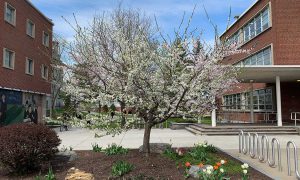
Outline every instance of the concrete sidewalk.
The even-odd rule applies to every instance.
[[[111,144],[115,143],[124,147],[134,149],[138,148],[142,145],[143,139],[143,133],[144,133],[143,129],[139,130],[135,129],[127,131],[113,137],[110,135],[106,135],[102,132],[98,130],[91,130],[85,129],[73,128],[69,131],[60,132],[56,130],[59,136],[62,141],[60,147],[71,147],[75,150],[92,150],[92,144],[96,143],[102,147],[106,147]],[[152,129],[150,143],[171,143],[175,147],[190,147],[199,142],[203,142],[201,136],[196,136],[189,132],[185,130],[176,130],[176,131],[168,129]],[[103,137],[95,138],[95,133],[98,135],[104,135]]]
[[[282,150],[282,162],[283,170],[282,172],[278,172],[277,168],[273,168],[269,167],[267,163],[261,163],[256,159],[252,159],[249,155],[245,155],[238,153],[238,144],[239,146],[238,136],[198,136],[191,133],[185,130],[157,129],[152,129],[151,134],[150,143],[171,143],[173,147],[192,147],[196,143],[207,141],[208,143],[213,145],[219,148],[236,158],[240,159],[241,161],[249,163],[249,165],[274,178],[283,180],[288,179],[295,179],[295,173],[293,172],[291,177],[287,176],[286,163],[286,154],[285,150],[287,142],[291,140],[295,142],[298,147],[300,147],[300,136],[294,135],[269,136],[270,141],[274,137],[278,139],[280,142]],[[106,135],[102,132],[98,130],[92,130],[76,128],[73,128],[69,131],[59,132],[58,128],[57,130],[59,136],[62,141],[60,148],[65,147],[71,147],[75,150],[92,150],[92,144],[96,143],[100,146],[104,148],[113,143],[120,145],[126,148],[130,148],[134,149],[138,148],[142,145],[143,139],[143,129],[139,130],[135,129],[127,131],[113,137],[110,135]],[[95,133],[99,135],[104,135],[103,137],[95,138]],[[292,169],[294,172],[293,159],[291,159]]]
[[[62,140],[61,148],[63,146],[67,147],[72,146],[76,150],[91,150],[91,144],[97,143],[102,146],[105,147],[111,143],[115,143],[123,146],[127,148],[138,148],[142,144],[144,131],[136,129],[130,130],[114,137],[110,135],[106,135],[102,132],[98,130],[92,130],[77,128],[73,128],[69,131],[65,131],[61,132],[57,129],[56,130],[59,136]],[[208,143],[213,145],[224,150],[229,149],[238,149],[238,136],[201,136],[195,135],[185,130],[158,129],[152,129],[150,141],[153,143],[161,142],[162,143],[171,143],[175,147],[191,147],[196,143],[201,142],[208,141]],[[300,148],[300,136],[296,135],[282,135],[280,136],[269,136],[270,140],[274,137],[280,140],[281,148],[285,148],[286,144],[289,140],[293,140]],[[99,135],[105,135],[99,138],[95,138],[95,132]]]
[[[292,180],[296,179],[295,171],[294,166],[293,154],[291,154],[291,164],[292,176],[288,176],[287,165],[286,150],[282,148],[281,153],[282,158],[281,156],[282,171],[279,171],[277,164],[278,163],[277,154],[275,154],[276,160],[276,167],[273,168],[269,166],[267,160],[264,161],[266,162],[260,162],[257,157],[254,159],[253,159],[248,155],[250,154],[244,155],[243,153],[239,153],[238,150],[225,150],[225,152],[234,157],[246,163],[265,174],[266,174],[276,180]],[[300,156],[300,154],[299,153],[298,156],[298,160]],[[293,151],[290,152],[293,153]]]

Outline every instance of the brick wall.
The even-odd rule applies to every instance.
[[[242,50],[243,49],[249,50],[249,54],[245,53],[232,56],[225,58],[223,62],[227,64],[232,64],[239,61],[256,52],[270,45],[274,46],[273,47],[273,63],[276,65],[300,65],[300,23],[300,0],[261,0],[256,4],[242,17],[224,34],[222,35],[221,39],[228,37],[235,33],[238,29],[244,25],[266,6],[270,3],[271,11],[271,27],[262,33],[246,43],[241,46]]]
[[[5,87],[51,94],[51,81],[43,79],[41,73],[41,67],[44,63],[48,68],[49,73],[48,77],[51,77],[50,72],[50,67],[52,51],[52,23],[50,22],[35,9],[25,0],[0,0],[0,74],[0,86]],[[3,48],[7,48],[15,52],[15,65],[14,70],[3,68]],[[16,10],[16,27],[4,21],[4,10],[5,2],[6,2],[13,6]],[[25,74],[25,67],[26,57],[30,58],[34,60],[34,74],[33,76]],[[34,22],[35,26],[35,39],[26,34],[26,28],[27,18]],[[42,43],[43,31],[47,32],[50,36],[49,47],[45,47]]]
[[[300,50],[299,52],[300,46],[300,0],[272,0],[273,21],[274,25],[273,34],[274,46],[275,64],[296,65],[300,65]]]
[[[293,112],[300,112],[300,83],[281,83],[281,87],[282,111],[282,117],[284,121],[289,121],[290,119],[290,113]]]

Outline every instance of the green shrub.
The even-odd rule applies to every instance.
[[[133,171],[134,166],[131,164],[127,162],[123,161],[120,161],[116,162],[114,165],[113,163],[112,170],[111,174],[116,177],[119,177],[124,176],[122,175],[129,173],[132,169]]]
[[[104,150],[104,153],[109,156],[111,155],[126,154],[128,153],[128,149],[126,149],[121,146],[115,145],[117,144],[111,144],[113,145],[109,145],[109,147]]]
[[[211,144],[206,146],[206,151],[210,153],[216,153],[217,151],[217,149]]]
[[[164,156],[169,158],[173,160],[174,160],[178,159],[178,154],[176,152],[175,153],[171,147],[167,148],[166,148],[163,153]]]
[[[16,173],[20,174],[32,171],[39,169],[41,164],[46,161],[50,159],[58,150],[57,148],[60,143],[60,140],[57,135],[56,132],[43,125],[37,124],[16,124],[0,128],[0,163],[9,170]]]
[[[94,152],[101,152],[102,151],[102,147],[101,147],[97,144],[92,144],[92,148]]]
[[[55,180],[56,179],[54,174],[52,170],[52,168],[49,168],[48,174],[46,176],[45,174],[45,179],[48,180]]]
[[[44,176],[45,177],[41,176],[41,174],[40,174],[33,179],[36,180],[56,180],[55,175],[52,170],[52,168],[49,168],[48,172],[49,173]]]
[[[189,153],[192,158],[197,160],[201,162],[205,162],[209,161],[208,156],[208,154],[204,146],[200,146],[198,145],[196,146],[195,146],[191,149]]]

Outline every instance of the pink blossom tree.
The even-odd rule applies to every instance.
[[[137,11],[119,8],[111,13],[95,17],[88,27],[73,26],[76,33],[75,39],[70,48],[70,54],[76,63],[72,67],[74,76],[69,82],[68,91],[82,99],[92,102],[106,102],[119,101],[122,109],[129,107],[134,109],[137,116],[144,121],[145,127],[144,131],[143,152],[150,154],[150,133],[153,126],[164,122],[174,115],[195,115],[207,113],[216,108],[215,99],[237,82],[236,78],[237,70],[232,66],[219,63],[225,56],[237,52],[235,46],[217,42],[212,46],[206,44],[201,37],[189,32],[187,27],[181,34],[179,29],[173,40],[166,40],[161,33],[157,33],[150,19]]]

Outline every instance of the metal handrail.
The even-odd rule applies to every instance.
[[[244,117],[243,119],[244,115],[250,113],[250,110],[242,109],[243,105],[241,105],[241,109],[233,109],[229,108],[234,106],[218,106],[220,107],[218,111],[217,112],[217,121],[222,121],[224,120],[230,123],[237,122],[241,123],[245,123],[249,122]],[[273,110],[268,110],[256,111],[255,109],[254,114],[254,118],[256,122],[262,122],[267,123],[271,122],[272,123],[277,121],[276,118],[277,112]],[[271,118],[274,116],[275,119]],[[262,117],[263,117],[263,119],[259,118]]]
[[[297,121],[300,121],[300,118],[297,118],[297,114],[298,115],[300,116],[300,112],[291,112],[291,120],[294,120],[295,122],[295,126],[297,126]]]
[[[277,150],[278,166],[278,170],[281,171],[282,171],[281,158],[281,152],[279,140],[275,138],[273,138],[271,142],[271,147],[272,151],[270,152],[272,152],[271,157],[269,161],[269,166],[271,167],[275,167],[276,162],[275,155],[275,143],[277,146]]]
[[[287,152],[287,161],[288,171],[288,175],[291,176],[291,169],[290,165],[291,167],[290,156],[290,145],[292,144],[294,151],[294,163],[296,176],[298,180],[300,179],[300,174],[298,170],[298,157],[296,144],[292,141],[289,141],[287,144],[286,148]]]

